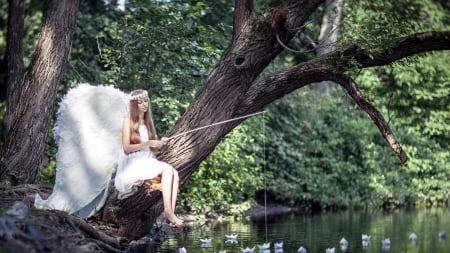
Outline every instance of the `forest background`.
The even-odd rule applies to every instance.
[[[263,114],[247,120],[228,134],[183,186],[181,192],[178,210],[215,216],[220,215],[239,217],[253,205],[266,187],[271,201],[308,211],[315,211],[342,208],[425,206],[448,206],[450,199],[450,153],[449,148],[450,134],[450,52],[432,52],[414,56],[387,66],[368,68],[355,73],[363,91],[372,103],[381,110],[409,157],[406,165],[401,165],[377,128],[340,87],[331,84],[324,93],[313,86],[300,89],[268,106]],[[150,90],[156,126],[160,136],[167,132],[184,112],[197,91],[217,62],[230,39],[233,20],[233,1],[128,1],[125,9],[115,2],[81,1],[69,61],[58,92],[58,101],[72,87],[81,82],[115,85],[123,90],[142,88]],[[414,32],[450,29],[449,1],[419,0],[398,1],[345,1],[342,21],[336,46],[343,46],[349,39],[375,51],[389,44],[390,38]],[[271,65],[266,74],[317,56],[309,38],[317,38],[325,9],[321,7],[287,46],[297,52],[285,50]],[[25,67],[29,63],[40,28],[43,6],[43,1],[28,0],[26,6]],[[56,145],[50,132],[45,159],[40,171],[41,183],[52,187],[54,181]],[[0,54],[5,56],[7,13],[7,4],[0,4]],[[0,68],[0,87],[5,88],[6,69],[3,62]],[[6,91],[2,90],[1,112],[5,112]],[[255,1],[255,7],[263,6],[271,1]]]

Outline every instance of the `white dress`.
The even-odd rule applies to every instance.
[[[133,194],[137,189],[145,180],[154,178],[161,174],[166,169],[172,169],[172,166],[164,162],[157,160],[155,156],[148,147],[127,155],[123,154],[118,164],[114,185],[119,193],[118,198],[121,199],[125,198]],[[145,125],[139,125],[139,131],[142,142],[148,141],[148,132]]]

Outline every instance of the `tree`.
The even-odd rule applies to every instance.
[[[323,56],[274,73],[262,79],[257,79],[267,66],[283,51],[284,47],[278,42],[277,37],[286,45],[295,35],[289,28],[301,27],[309,17],[324,1],[288,1],[269,10],[260,17],[253,16],[253,0],[236,0],[235,5],[235,12],[232,38],[228,48],[224,52],[218,64],[212,71],[183,116],[178,121],[168,135],[173,135],[196,127],[263,110],[265,106],[293,91],[315,82],[332,81],[343,87],[351,97],[370,117],[402,163],[407,162],[407,156],[393,134],[386,121],[378,110],[364,97],[357,84],[347,73],[352,69],[386,65],[409,56],[429,51],[449,49],[450,32],[424,32],[397,38],[393,44],[374,54],[356,44],[337,49]],[[236,121],[216,128],[211,128],[175,139],[170,143],[169,148],[163,151],[160,158],[170,163],[179,170],[182,183],[193,173],[203,159],[209,155],[224,136],[241,122]],[[119,234],[132,238],[137,238],[145,233],[152,221],[162,210],[159,201],[160,197],[157,193],[147,197],[143,190],[133,196],[118,203],[119,211],[115,214],[120,224]]]
[[[317,58],[299,63],[295,66],[262,76],[263,72],[272,61],[284,51],[285,47],[295,36],[298,27],[302,27],[308,19],[325,1],[321,0],[306,1],[302,0],[271,1],[272,6],[261,15],[255,15],[252,0],[236,0],[232,34],[230,43],[215,67],[211,72],[182,117],[177,122],[167,136],[174,135],[197,127],[263,110],[267,105],[298,89],[317,82],[332,81],[343,87],[351,97],[370,117],[402,163],[407,162],[407,156],[393,134],[380,112],[366,99],[349,73],[350,70],[386,65],[416,54],[436,50],[448,50],[450,46],[450,31],[433,31],[418,33],[397,37],[379,51],[371,51],[355,43],[349,43]],[[168,148],[162,151],[160,158],[170,163],[180,171],[181,183],[185,182],[198,166],[214,149],[221,139],[243,121],[235,121],[214,128],[210,128],[174,139],[169,143]],[[113,219],[119,223],[119,234],[132,239],[137,239],[149,231],[149,227],[162,210],[160,194],[154,192],[149,196],[143,190],[124,200],[118,201],[112,196],[103,212],[105,220]],[[26,126],[21,126],[20,131],[25,132]],[[108,207],[118,205],[118,210]],[[54,101],[45,100],[47,104]]]
[[[5,142],[0,159],[0,179],[5,180],[5,174],[21,183],[32,183],[36,182],[47,138],[47,134],[51,121],[57,89],[64,72],[64,68],[69,54],[79,1],[46,1],[41,31],[34,55],[26,72],[24,67],[22,49],[23,42],[25,5],[23,0],[11,0],[10,5],[8,27],[8,48],[7,67],[8,71],[7,86],[8,101],[6,115],[4,121]]]

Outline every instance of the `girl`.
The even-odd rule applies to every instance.
[[[170,165],[164,162],[157,160],[153,152],[158,152],[167,142],[167,137],[157,141],[156,131],[154,125],[147,91],[139,89],[131,92],[131,96],[129,108],[129,117],[124,119],[122,131],[122,144],[125,155],[119,162],[115,179],[115,186],[119,193],[119,199],[126,198],[134,193],[144,180],[151,179],[160,176],[161,180],[164,211],[165,216],[170,226],[176,227],[183,225],[183,220],[177,217],[174,212],[177,198],[179,183],[179,179],[178,172]]]

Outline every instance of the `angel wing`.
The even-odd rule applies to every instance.
[[[82,218],[86,218],[91,216],[104,205],[108,192],[108,188],[112,175],[116,168],[118,159],[122,153],[121,134],[123,118],[128,115],[128,95],[112,86],[98,85],[92,85],[84,83],[70,90],[59,104],[54,132],[58,150],[56,157],[56,176],[55,183],[52,193],[47,200],[43,200],[37,193],[35,197],[35,207],[42,209],[54,209],[66,211]]]

